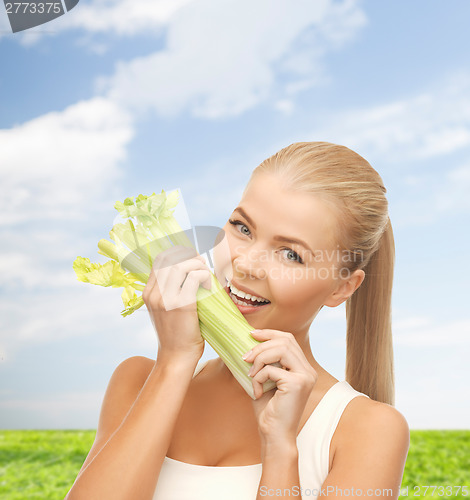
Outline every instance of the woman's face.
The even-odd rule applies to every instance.
[[[294,333],[306,332],[322,305],[336,306],[348,298],[334,293],[342,282],[339,278],[336,265],[339,251],[335,239],[336,222],[333,207],[312,194],[285,190],[279,178],[271,174],[259,174],[253,178],[237,208],[233,212],[224,227],[225,235],[223,241],[214,248],[215,274],[251,326],[258,328],[270,328]],[[269,301],[269,303],[234,296],[234,292],[239,296],[244,292]],[[232,285],[231,290],[227,281]]]

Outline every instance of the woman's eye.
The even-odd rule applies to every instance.
[[[287,251],[286,256],[288,260],[295,262],[303,263],[303,261],[301,257],[294,251],[292,249],[286,248],[282,250],[285,251]]]
[[[242,222],[237,220],[232,220],[230,218],[228,222],[236,227],[240,226],[239,232],[244,235],[250,235],[250,231],[248,227],[243,223]]]
[[[235,226],[240,233],[246,236],[250,236],[250,231],[248,227],[242,221],[229,219],[228,221],[231,225]],[[303,260],[298,253],[293,250],[289,248],[285,248],[280,251],[288,252],[286,254],[286,259],[292,262],[297,262],[303,265]]]

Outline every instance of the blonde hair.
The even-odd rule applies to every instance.
[[[337,226],[336,231],[338,247],[353,257],[342,261],[341,267],[352,273],[358,269],[364,269],[365,277],[361,285],[346,301],[347,336],[346,379],[354,389],[367,395],[372,399],[394,405],[394,376],[391,319],[391,301],[395,252],[392,226],[388,214],[388,203],[385,195],[386,189],[380,176],[364,158],[346,147],[325,142],[298,142],[284,148],[261,163],[253,172],[250,180],[261,173],[275,174],[281,179],[286,188],[315,194],[333,206],[337,213]]]

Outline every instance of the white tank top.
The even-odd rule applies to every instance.
[[[262,464],[257,464],[242,466],[206,466],[191,464],[165,457],[161,469],[153,500],[255,500],[261,478]],[[317,497],[321,487],[329,472],[329,450],[331,440],[344,409],[352,399],[358,396],[368,396],[353,389],[347,381],[340,381],[331,387],[322,398],[304,425],[297,437],[299,474],[301,491],[298,492],[298,497],[311,498]],[[198,363],[193,377],[195,377],[208,361]]]

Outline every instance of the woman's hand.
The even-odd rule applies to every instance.
[[[253,379],[254,394],[256,399],[253,404],[258,423],[260,435],[264,442],[286,442],[295,443],[299,426],[306,404],[318,377],[317,373],[307,360],[294,336],[290,333],[276,330],[265,329],[252,331],[252,336],[261,343],[253,348],[250,355],[244,359],[253,365],[249,374]],[[277,388],[262,394],[262,384],[269,379],[276,382]],[[279,362],[283,368],[272,366],[274,362]]]
[[[204,350],[204,340],[201,335],[197,313],[196,294],[200,284],[209,290],[211,285],[210,271],[203,257],[197,254],[196,250],[181,246],[174,246],[162,252],[155,258],[149,279],[142,293],[142,297],[157,333],[159,343],[158,354],[159,358],[172,359],[181,356],[200,359]]]

